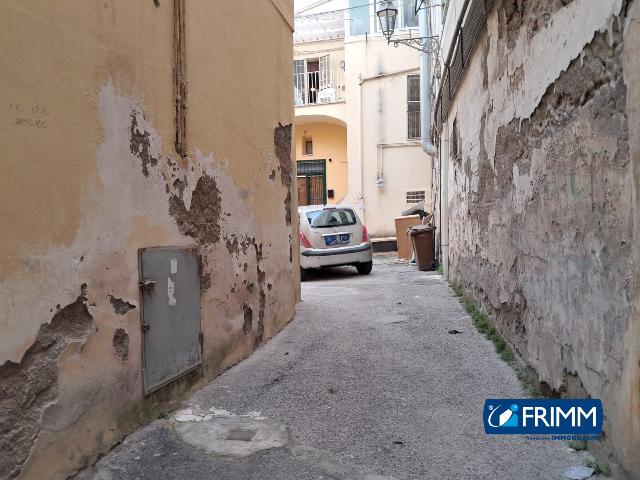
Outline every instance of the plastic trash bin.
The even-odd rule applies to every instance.
[[[433,269],[434,253],[434,235],[435,227],[427,225],[418,225],[411,228],[410,233],[416,254],[418,270],[423,271],[427,271]]]
[[[409,259],[412,255],[412,241],[408,234],[408,230],[412,227],[420,223],[420,219],[419,215],[409,215],[407,216],[401,216],[395,218],[396,237],[398,257],[404,259]]]

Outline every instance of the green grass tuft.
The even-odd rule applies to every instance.
[[[594,473],[598,475],[603,475],[609,477],[611,473],[610,469],[608,465],[599,461],[595,459],[589,459],[585,461],[585,466],[589,467],[594,469]]]
[[[573,450],[580,451],[587,450],[588,445],[587,441],[581,440],[572,440],[567,442],[569,447],[573,449]]]
[[[473,300],[465,295],[463,286],[453,281],[449,283],[454,295],[458,298],[466,312],[469,314],[476,329],[494,344],[496,351],[501,359],[513,368],[516,374],[528,396],[535,398],[539,398],[543,397],[539,383],[521,366],[512,350],[496,328],[490,322],[489,318],[478,308]]]

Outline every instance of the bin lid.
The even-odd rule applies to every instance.
[[[428,225],[417,225],[410,228],[410,234],[412,235],[416,235],[425,234],[435,230],[435,227]]]

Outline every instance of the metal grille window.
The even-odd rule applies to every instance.
[[[409,204],[415,204],[421,202],[425,200],[425,191],[423,190],[417,190],[413,191],[407,191],[406,194],[406,203]]]
[[[407,75],[407,117],[408,133],[407,135],[409,139],[417,139],[421,138],[420,106],[420,75]]]
[[[297,161],[297,175],[298,197],[298,205],[315,205],[326,204],[327,199],[326,190],[326,164],[325,160],[305,160],[303,161]]]

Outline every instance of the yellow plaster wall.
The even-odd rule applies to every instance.
[[[106,451],[131,430],[167,410],[191,390],[248,355],[260,341],[268,339],[292,318],[299,287],[297,279],[296,215],[292,215],[293,226],[285,222],[286,204],[295,212],[297,195],[286,179],[291,170],[295,186],[295,157],[287,158],[286,126],[292,124],[292,33],[286,13],[292,11],[293,0],[240,0],[232,3],[187,0],[185,18],[188,154],[183,159],[174,152],[175,110],[173,83],[174,49],[174,1],[105,0],[0,0],[0,140],[3,172],[0,176],[0,247],[0,369],[25,369],[24,390],[37,387],[25,360],[39,362],[39,350],[31,347],[58,310],[81,300],[93,320],[85,338],[64,338],[46,386],[51,402],[31,404],[29,419],[23,411],[11,417],[16,429],[27,424],[35,429],[27,444],[28,458],[12,459],[0,452],[0,478],[11,468],[21,470],[21,478],[65,478]],[[137,249],[162,245],[196,245],[202,260],[201,322],[204,335],[203,366],[183,379],[145,398],[142,393],[140,316]],[[220,213],[193,228],[179,220],[178,207],[194,214],[193,198],[200,194]],[[119,358],[113,348],[114,332],[124,328],[130,340],[127,359]],[[242,330],[244,303],[254,311],[253,327],[247,335]],[[109,301],[112,295],[136,306],[121,316]],[[215,183],[220,198],[196,187],[203,178]],[[134,132],[145,139],[147,152],[132,147]]]

